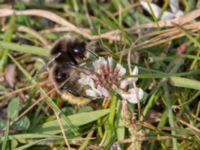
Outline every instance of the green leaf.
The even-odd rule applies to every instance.
[[[56,138],[54,139],[59,138],[63,138],[62,136],[52,135],[46,134],[36,133],[38,134],[33,133],[29,134],[30,133],[26,133],[22,134],[24,133],[18,133],[20,134],[10,135],[8,136],[9,140],[13,140],[15,139],[19,141],[21,143],[28,142],[25,140],[30,139],[35,140],[35,139],[50,138]],[[0,142],[1,142],[6,138],[3,136],[1,137],[0,138]]]
[[[69,120],[71,121],[74,126],[81,126],[89,123],[92,122],[109,113],[111,111],[108,109],[103,109],[105,110],[101,110],[89,112],[85,112],[68,116]],[[44,124],[40,127],[35,128],[32,132],[40,132],[41,134],[45,133],[46,134],[55,134],[61,132],[60,129],[60,127],[57,120],[53,120],[55,121],[50,121]],[[68,126],[64,126],[65,129],[69,127]],[[61,119],[62,123],[64,121],[63,118]]]
[[[13,120],[18,116],[19,110],[19,98],[17,97],[15,98],[13,98],[9,104],[8,107],[7,112],[8,110],[8,117],[12,120]]]
[[[93,108],[90,106],[86,106],[82,108],[81,108],[79,112],[81,113],[82,112],[89,112],[93,111]]]
[[[3,92],[7,91],[6,87],[2,85],[0,85],[0,91]]]
[[[0,119],[0,128],[3,128],[1,129],[6,128],[6,125],[7,121],[5,120]]]
[[[188,88],[193,89],[200,90],[200,81],[190,79],[179,77],[170,77],[169,80],[170,78],[170,82],[173,86],[180,87]]]
[[[118,140],[124,140],[125,136],[125,129],[124,124],[120,118],[118,125],[117,132],[117,136]]]
[[[24,116],[26,117],[24,117],[17,122],[15,123],[13,127],[15,128],[13,129],[22,130],[27,130],[29,128],[30,124],[30,119],[29,121],[28,117]]]

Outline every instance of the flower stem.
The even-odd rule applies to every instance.
[[[97,126],[98,131],[97,129],[98,133],[98,134],[102,139],[103,137],[103,131],[101,125],[101,120],[99,119],[97,120],[98,128]]]
[[[116,95],[113,94],[111,100],[110,108],[110,112],[108,120],[108,124],[106,125],[108,125],[105,132],[106,138],[104,144],[103,143],[104,148],[105,148],[109,147],[112,143],[113,140],[114,142],[115,134],[116,134],[115,131],[115,117],[116,109],[117,99]]]
[[[114,122],[116,109],[116,105],[117,99],[116,95],[113,94],[111,99],[110,110],[109,120],[109,124],[110,128],[112,128],[113,130],[114,126]]]

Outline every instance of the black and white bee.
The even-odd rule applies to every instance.
[[[78,82],[80,78],[80,74],[81,72],[90,73],[89,71],[80,67],[82,63],[84,63],[86,59],[88,54],[88,50],[86,48],[86,43],[82,40],[74,37],[68,36],[67,36],[60,39],[53,45],[51,49],[50,54],[55,63],[52,65],[50,73],[50,78],[53,82],[55,86],[57,91],[61,96],[64,100],[68,101],[70,104],[81,105],[87,104],[91,99],[91,97],[88,97],[85,92],[85,87]]]

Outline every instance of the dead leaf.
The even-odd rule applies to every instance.
[[[15,79],[16,73],[16,65],[12,64],[9,64],[6,68],[5,75],[5,79],[9,86],[13,88],[15,83],[15,81],[16,77]]]

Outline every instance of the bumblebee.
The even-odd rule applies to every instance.
[[[70,104],[81,105],[87,104],[91,99],[91,97],[86,96],[84,86],[78,83],[78,81],[80,78],[80,73],[83,71],[89,73],[88,71],[81,68],[81,64],[83,64],[86,59],[88,54],[88,50],[86,48],[86,43],[82,40],[69,36],[60,39],[53,45],[51,49],[50,54],[55,63],[53,65],[51,68],[50,73],[50,78],[53,82],[56,88],[57,92],[61,95],[62,99],[68,101]]]

